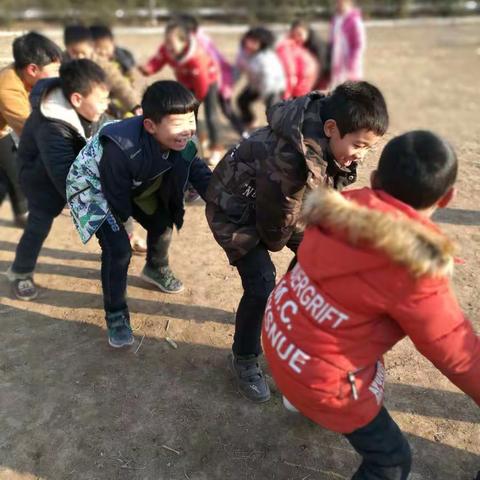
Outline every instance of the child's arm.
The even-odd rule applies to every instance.
[[[152,75],[157,72],[161,70],[167,62],[167,58],[166,58],[164,46],[162,45],[158,50],[155,55],[150,58],[145,64],[139,67],[139,69],[143,75],[147,76]]]
[[[193,186],[200,196],[205,200],[206,198],[206,193],[212,173],[212,172],[208,167],[203,160],[196,156],[193,160],[191,166],[190,165],[189,181]]]
[[[470,323],[464,316],[459,306],[447,279],[429,279],[419,280],[419,288],[412,294],[394,305],[390,313],[404,331],[412,340],[418,350],[427,358],[446,376],[480,406],[480,339],[474,332]]]
[[[114,214],[118,216],[121,222],[125,223],[131,215],[132,208],[131,197],[132,175],[128,163],[127,157],[113,141],[106,140],[104,144],[103,152],[99,167],[102,190],[105,197]]]
[[[5,88],[0,93],[0,111],[6,122],[14,131],[19,138],[25,123],[30,114],[30,104],[27,95],[21,90],[14,88]]]
[[[50,179],[60,195],[66,199],[66,179],[71,166],[77,155],[74,146],[74,140],[69,129],[57,123],[51,122],[44,122],[35,134],[36,138],[36,142],[39,150],[41,159]],[[20,141],[20,150],[23,144]]]
[[[121,71],[118,66],[111,62],[106,62],[100,66],[104,69],[107,78],[107,82],[110,88],[111,96],[120,101],[123,107],[129,111],[132,111],[140,105],[141,101],[139,93],[135,91],[130,82],[126,77],[122,75]]]

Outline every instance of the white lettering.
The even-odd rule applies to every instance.
[[[301,350],[302,349],[297,348],[291,357],[289,363],[290,368],[299,374],[302,372],[302,366],[306,365],[307,361],[311,359],[312,358]]]

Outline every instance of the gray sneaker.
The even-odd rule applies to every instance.
[[[147,282],[154,285],[159,288],[162,292],[174,294],[182,292],[185,289],[181,281],[175,277],[169,266],[158,268],[160,269],[154,269],[145,265],[141,273],[141,278]]]
[[[265,377],[258,362],[258,356],[254,355],[242,356],[237,356],[233,354],[231,356],[231,366],[236,378],[238,387],[241,394],[248,399],[254,402],[261,403],[268,401],[270,398],[270,390]]]
[[[111,347],[120,348],[132,345],[134,342],[134,338],[130,324],[128,313],[123,311],[107,314],[106,318],[108,334],[108,342]]]
[[[25,301],[29,301],[35,299],[38,295],[38,290],[31,276],[26,278],[20,279],[19,278],[15,279],[11,282],[12,290],[13,293],[17,299]]]

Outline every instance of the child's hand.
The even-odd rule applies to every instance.
[[[144,66],[140,65],[137,68],[140,73],[144,76],[149,76],[150,74],[148,70]]]

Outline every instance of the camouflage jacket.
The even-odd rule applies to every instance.
[[[256,130],[251,136],[229,151],[215,169],[207,193],[206,216],[214,237],[225,251],[232,265],[261,241],[271,251],[281,250],[286,244],[294,231],[302,230],[299,221],[303,199],[306,191],[323,184],[339,189],[356,181],[356,164],[342,169],[334,160],[324,133],[321,111],[325,97],[317,91],[305,96],[276,104],[267,111],[268,126]]]

